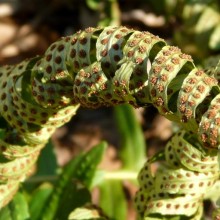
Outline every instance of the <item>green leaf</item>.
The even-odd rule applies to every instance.
[[[94,10],[98,10],[100,7],[100,5],[101,1],[99,0],[86,0],[87,5],[90,9]]]
[[[63,170],[62,174],[60,175],[59,180],[56,185],[42,213],[42,216],[38,219],[42,220],[67,219],[68,215],[73,209],[81,206],[87,203],[91,200],[89,191],[79,182],[74,181],[74,179],[82,182],[85,186],[89,187],[94,175],[96,168],[100,161],[104,152],[105,146],[106,148],[106,143],[103,142],[97,146],[93,148],[88,152],[84,154],[79,155],[68,163]]]
[[[41,151],[41,153],[37,162],[37,172],[27,180],[24,184],[25,189],[29,191],[31,191],[35,190],[38,185],[45,181],[53,181],[55,178],[57,174],[58,166],[56,157],[53,145],[50,139],[49,141],[46,145]]]
[[[105,182],[103,182],[100,186],[100,202],[99,204],[100,206],[106,214],[108,216],[114,219],[114,220],[118,220],[127,219],[127,205],[126,200],[121,181],[115,180],[109,180]]]
[[[145,141],[141,127],[137,120],[134,110],[131,106],[127,105],[120,105],[122,106],[117,106],[114,108],[115,112],[115,116],[118,129],[120,133],[121,142],[120,155],[123,164],[123,168],[126,169],[137,171],[143,166],[144,162],[146,159],[145,153],[146,149]]]
[[[69,214],[74,208],[84,205],[92,200],[91,199],[90,193],[87,188],[80,183],[76,181],[73,181],[69,183],[63,191],[62,195],[60,199],[59,204],[55,217],[55,219],[60,220],[67,219]]]
[[[30,217],[28,209],[28,205],[24,195],[22,193],[18,192],[14,197],[12,201],[5,207],[0,211],[0,219],[5,220],[26,220]]]
[[[37,164],[37,168],[38,166],[37,173],[34,175],[37,176],[42,176],[55,175],[58,167],[55,152],[54,154],[54,150],[53,145],[51,141],[49,141],[46,146],[42,149],[41,154],[39,158]]]
[[[31,197],[31,199],[29,205],[31,220],[35,220],[39,219],[39,218],[42,213],[42,211],[47,204],[47,201],[52,192],[53,188],[53,186],[52,185],[48,183],[44,183],[34,191]]]
[[[197,23],[195,27],[195,30],[197,34],[204,32],[206,32],[213,28],[213,27],[219,23],[219,12],[214,9],[215,8],[210,7],[206,7],[202,14],[201,15],[198,22]]]
[[[218,25],[217,25],[213,32],[212,33],[212,34],[209,41],[209,47],[214,50],[219,50],[220,48],[220,37],[219,39],[220,33],[220,24]]]
[[[89,151],[88,153],[84,154],[78,166],[75,178],[76,178],[81,181],[82,181],[83,184],[89,188],[92,186],[93,180],[94,174],[95,176],[97,166],[101,161],[103,155],[107,146],[107,144],[106,142],[102,142],[96,146]]]

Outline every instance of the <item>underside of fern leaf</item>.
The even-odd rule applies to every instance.
[[[182,126],[183,131],[175,135],[164,149],[164,160],[156,173],[152,174],[150,170],[150,162],[149,160],[139,174],[140,189],[136,197],[137,209],[142,217],[158,215],[183,215],[190,216],[194,219],[199,219],[202,214],[202,201],[206,192],[218,178],[217,151],[220,144],[220,90],[217,79],[194,66],[191,56],[182,53],[177,47],[167,45],[164,40],[148,32],[142,32],[124,27],[107,27],[105,28],[90,28],[59,40],[51,45],[42,57],[37,57],[23,62],[14,66],[4,66],[0,68],[0,119],[3,125],[0,129],[1,138],[0,143],[1,156],[0,173],[1,186],[0,206],[7,204],[16,190],[20,181],[22,181],[31,173],[31,169],[40,151],[56,128],[69,121],[76,112],[79,105],[90,108],[97,108],[101,106],[112,106],[124,103],[128,103],[135,107],[142,107],[151,104],[157,108],[160,114]]]

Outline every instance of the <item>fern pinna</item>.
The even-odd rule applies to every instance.
[[[112,106],[123,103],[128,103],[135,107],[142,107],[152,104],[157,108],[160,114],[180,125],[183,129],[172,137],[166,146],[161,156],[156,156],[148,160],[139,174],[140,189],[137,193],[135,200],[139,215],[144,219],[155,219],[160,215],[177,215],[190,216],[190,219],[200,219],[202,212],[202,202],[207,190],[219,179],[219,171],[217,159],[217,150],[220,143],[220,92],[217,79],[201,70],[196,68],[190,56],[182,53],[177,47],[167,45],[164,40],[148,32],[142,32],[124,27],[108,27],[104,28],[90,28],[59,40],[51,45],[42,57],[37,57],[23,62],[14,66],[3,66],[0,70],[0,90],[1,136],[0,145],[1,153],[0,176],[1,180],[0,191],[0,206],[7,204],[17,189],[20,181],[24,180],[30,173],[40,151],[56,128],[67,122],[75,113],[79,105],[90,108],[96,108],[100,106]],[[156,161],[160,161],[160,165],[155,174],[151,172],[151,164]]]

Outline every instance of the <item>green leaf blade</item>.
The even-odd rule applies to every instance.
[[[0,219],[5,220],[25,220],[29,219],[30,216],[28,208],[28,204],[24,195],[20,192],[18,192],[14,197],[12,201],[5,207],[0,211]]]
[[[50,220],[59,219],[57,220],[67,219],[69,213],[75,208],[82,206],[91,201],[91,197],[88,189],[84,186],[89,187],[94,175],[96,168],[100,161],[106,147],[106,143],[102,142],[102,143],[93,148],[88,152],[84,154],[80,154],[72,160],[64,167],[63,171],[58,180],[50,197],[47,205],[42,213],[42,215],[38,220]]]
[[[135,115],[134,110],[131,106],[127,105],[120,105],[122,106],[117,106],[114,108],[115,112],[115,117],[117,122],[117,126],[120,134],[121,139],[121,143],[120,156],[122,160],[124,170],[125,169],[139,171],[140,169],[143,165],[146,158],[145,154],[146,150],[145,140],[142,132],[141,127],[137,120]]]
[[[127,219],[127,204],[121,181],[115,180],[108,180],[110,181],[103,182],[100,186],[100,202],[99,204],[100,206],[106,214],[108,216],[113,219],[118,220]]]

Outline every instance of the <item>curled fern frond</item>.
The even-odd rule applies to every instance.
[[[128,103],[135,107],[145,106],[151,104],[155,106],[161,115],[180,124],[186,131],[199,136],[199,141],[191,141],[184,135],[172,139],[169,147],[165,149],[166,166],[163,171],[158,171],[155,177],[149,173],[150,180],[140,180],[141,189],[137,196],[137,202],[140,212],[144,215],[150,215],[154,213],[168,214],[169,209],[174,214],[183,213],[184,207],[177,205],[183,200],[185,205],[190,204],[188,215],[199,215],[202,210],[198,209],[203,197],[200,192],[194,191],[187,182],[194,181],[201,189],[202,194],[211,186],[217,177],[217,162],[215,156],[211,158],[202,154],[204,147],[217,149],[220,144],[220,89],[216,78],[195,67],[191,57],[183,53],[176,47],[167,45],[164,40],[148,32],[142,32],[124,27],[107,27],[105,28],[90,28],[59,40],[51,45],[42,57],[37,57],[14,66],[7,66],[0,68],[0,115],[7,128],[3,131],[1,152],[3,156],[1,177],[3,181],[1,187],[8,187],[11,180],[16,182],[17,184],[27,176],[32,164],[36,159],[41,149],[56,128],[67,122],[75,113],[79,105],[90,108],[96,108],[103,105],[110,106],[123,103]],[[169,176],[174,175],[174,185],[162,186],[161,183],[164,171]],[[12,174],[19,166],[24,168],[21,177],[19,172],[12,178]],[[3,205],[8,201],[8,196],[2,195]],[[184,175],[183,182],[178,179],[178,175]],[[13,143],[13,137],[17,137],[18,143]],[[186,190],[181,184],[186,184],[190,190]],[[168,160],[171,151],[173,160]],[[171,203],[171,209],[164,208]],[[179,150],[179,142],[184,146]],[[161,198],[162,192],[166,199]],[[187,178],[187,171],[191,176]],[[148,188],[153,190],[148,193]],[[156,183],[156,188],[152,187]]]
[[[139,178],[140,190],[137,192],[135,200],[137,208],[143,219],[148,216],[161,215],[182,215],[194,217],[193,219],[201,219],[202,213],[202,201],[208,189],[210,189],[219,178],[219,174],[217,156],[210,156],[196,148],[189,142],[190,138],[184,132],[180,132],[174,136],[166,145],[164,155],[164,161],[158,161],[160,165],[155,174],[151,172],[151,160],[147,161],[139,174]]]
[[[44,57],[40,59],[32,69],[31,76],[32,94],[36,102],[44,107],[60,108],[71,103],[79,103],[83,106],[91,108],[96,108],[102,105],[114,105],[122,103],[129,103],[136,107],[143,106],[152,103],[159,111],[163,115],[169,119],[180,123],[186,130],[194,132],[199,132],[204,145],[215,148],[220,142],[220,138],[218,130],[219,122],[218,108],[219,98],[219,89],[217,80],[213,77],[198,69],[194,65],[190,56],[182,53],[177,47],[169,46],[163,40],[147,32],[141,32],[123,27],[108,27],[103,29],[90,28],[80,32],[70,37],[66,37],[55,43],[47,50]],[[64,94],[60,94],[61,87]],[[215,114],[213,108],[217,111]],[[209,115],[211,110],[212,116]]]

